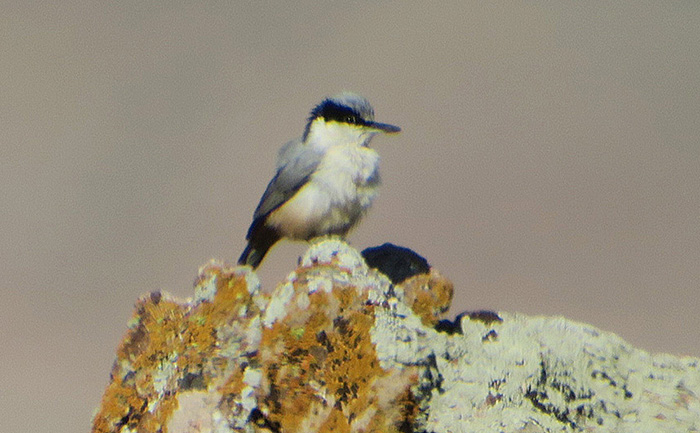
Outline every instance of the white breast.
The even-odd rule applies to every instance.
[[[286,203],[272,213],[268,219],[268,224],[276,226],[285,236],[296,239],[309,239],[317,236],[329,234],[345,235],[371,205],[376,196],[379,183],[379,156],[373,149],[355,144],[333,146],[328,149],[309,182],[303,187]]]

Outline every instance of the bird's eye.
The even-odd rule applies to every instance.
[[[353,116],[348,116],[345,118],[345,122],[349,124],[357,124],[358,122],[357,117]]]

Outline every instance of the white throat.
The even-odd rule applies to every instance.
[[[367,146],[372,137],[377,133],[362,127],[334,121],[327,122],[322,118],[318,118],[313,121],[310,127],[309,133],[306,139],[306,143],[320,150],[326,150],[334,146],[341,145],[346,145]]]

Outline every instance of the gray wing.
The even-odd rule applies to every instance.
[[[294,140],[282,147],[279,154],[276,174],[268,185],[255,211],[252,224],[249,230],[247,239],[249,239],[258,226],[264,223],[264,219],[273,211],[290,199],[303,185],[307,183],[312,174],[321,161],[323,154],[301,143],[301,140]]]

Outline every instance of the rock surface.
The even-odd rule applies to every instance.
[[[386,276],[368,267],[360,254],[340,240],[325,240],[312,245],[294,271],[268,295],[261,292],[260,283],[249,267],[229,267],[213,262],[200,269],[193,299],[179,300],[158,292],[139,299],[127,333],[118,349],[109,384],[93,422],[93,432],[371,432],[696,432],[700,430],[700,363],[699,359],[650,354],[633,348],[613,334],[561,318],[529,317],[515,314],[482,312],[461,315],[453,322],[442,320],[452,298],[452,284],[433,269],[394,285]]]

